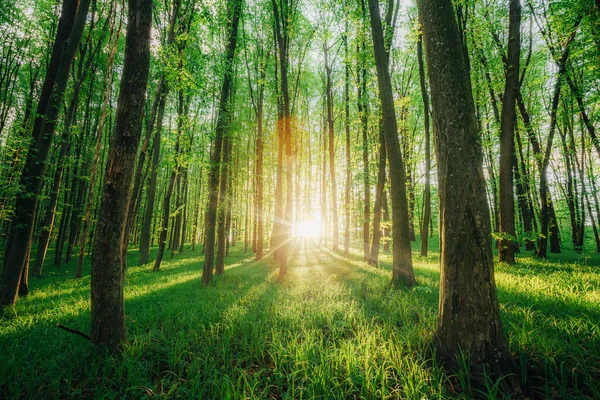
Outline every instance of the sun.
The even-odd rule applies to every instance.
[[[301,222],[296,225],[296,236],[306,237],[317,238],[321,236],[322,225],[321,221],[318,217],[313,219]]]

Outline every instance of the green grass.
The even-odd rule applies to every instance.
[[[315,246],[297,244],[292,254],[289,275],[279,282],[277,265],[270,259],[257,263],[239,246],[233,249],[224,276],[217,277],[207,288],[201,285],[202,255],[189,250],[163,263],[162,272],[151,273],[151,265],[135,266],[137,251],[131,249],[125,291],[129,343],[120,356],[110,356],[94,351],[87,340],[56,328],[58,323],[89,333],[89,264],[84,279],[73,280],[73,262],[59,270],[48,266],[42,278],[31,280],[31,295],[19,301],[11,317],[8,313],[0,322],[0,398],[147,398],[199,398],[216,399],[239,398],[407,398],[412,399],[498,397],[498,382],[488,381],[486,390],[471,389],[466,378],[468,366],[450,375],[432,361],[431,337],[436,323],[439,283],[438,253],[424,259],[413,252],[418,286],[412,290],[391,287],[390,255],[382,254],[382,268],[367,267],[357,251],[346,257]],[[510,346],[522,369],[521,382],[529,396],[537,398],[600,398],[600,259],[595,255],[568,252],[544,262],[523,256],[515,266],[498,265],[496,275],[504,326]]]

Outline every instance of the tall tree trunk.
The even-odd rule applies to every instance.
[[[348,45],[348,16],[346,16],[346,32],[344,37],[345,59],[345,83],[344,92],[345,98],[344,102],[345,108],[345,122],[346,154],[346,172],[345,203],[344,207],[345,211],[345,222],[344,245],[344,254],[349,256],[350,248],[350,207],[351,171],[351,152],[350,145],[351,141],[350,128],[350,96],[349,92],[350,78],[350,71]]]
[[[385,139],[383,133],[383,129],[381,121],[380,122],[379,143],[380,141],[379,150],[379,158],[377,184],[376,188],[373,217],[373,232],[372,243],[368,263],[371,265],[378,265],[378,257],[380,248],[381,232],[381,217],[383,196],[386,177],[386,154]]]
[[[257,131],[256,150],[257,154],[256,169],[256,194],[257,202],[256,219],[257,223],[256,234],[257,238],[256,249],[256,261],[263,259],[264,237],[264,221],[263,190],[264,186],[263,165],[264,154],[263,133],[263,111],[264,85],[260,85],[259,90],[257,109]],[[263,73],[260,78],[264,79],[266,72],[266,68],[262,68]]]
[[[525,170],[525,165],[523,164],[520,170],[517,155],[517,148],[515,143],[513,141],[514,146],[512,154],[513,162],[512,160],[515,184],[517,191],[517,197],[523,223],[523,229],[525,233],[525,244],[527,250],[535,250],[534,242],[530,238],[532,231],[533,233],[532,218],[534,218],[533,212],[530,208],[528,199],[529,193],[529,186],[527,180],[527,173]],[[515,129],[515,135],[519,141],[519,134]]]
[[[514,208],[513,171],[514,138],[514,131],[516,120],[516,112],[515,105],[517,92],[519,84],[520,60],[520,32],[521,10],[520,0],[509,0],[509,27],[508,58],[501,119],[499,188],[500,196],[500,222],[499,226],[501,235],[498,251],[499,261],[511,264],[515,263],[516,238]]]
[[[369,154],[368,121],[368,103],[366,85],[367,78],[366,74],[367,70],[365,64],[363,52],[365,47],[365,43],[363,38],[362,45],[362,50],[357,50],[359,61],[357,76],[358,82],[357,86],[358,90],[357,108],[361,124],[362,138],[363,183],[363,194],[364,200],[363,215],[363,254],[365,259],[368,260],[370,256],[369,245],[370,232],[369,228],[370,222],[370,189]]]
[[[398,137],[398,133],[392,88],[389,71],[389,57],[385,49],[383,32],[379,10],[379,0],[369,0],[369,8],[370,16],[379,89],[379,95],[381,103],[386,149],[390,170],[391,186],[390,190],[392,207],[393,277],[393,282],[401,282],[408,286],[416,285],[412,263],[411,248],[409,233],[409,220],[404,167]]]
[[[6,250],[4,256],[4,268],[0,285],[0,309],[16,303],[21,278],[29,252],[36,215],[37,201],[42,185],[47,166],[47,161],[63,94],[67,85],[71,65],[76,54],[85,24],[90,3],[90,0],[81,0],[78,4],[70,0],[65,0],[53,49],[51,61],[47,69],[47,75],[38,106],[38,116],[35,121],[30,148],[20,180],[21,191],[17,194],[15,209],[20,211],[12,223],[8,241],[10,245]]]
[[[226,56],[223,83],[222,83],[215,136],[209,172],[209,180],[208,184],[209,198],[209,202],[205,217],[205,253],[202,282],[207,285],[212,279],[215,255],[215,231],[217,214],[218,196],[219,172],[223,139],[227,132],[230,119],[229,99],[232,91],[233,69],[233,64],[238,36],[238,29],[243,0],[230,0],[231,12],[231,23],[229,27],[229,34],[226,49]]]
[[[280,82],[280,86],[282,113],[282,121],[279,121],[278,129],[281,129],[280,139],[283,141],[285,151],[286,171],[285,169],[286,187],[286,198],[281,227],[281,248],[279,249],[278,260],[280,265],[279,276],[282,277],[287,273],[287,262],[292,230],[292,219],[293,203],[292,199],[293,191],[293,164],[290,110],[290,100],[288,84],[289,50],[289,24],[293,5],[286,2],[279,7],[276,0],[272,0],[275,23],[275,31],[279,52]]]
[[[325,57],[326,81],[326,86],[325,90],[326,96],[327,121],[328,135],[329,172],[330,173],[332,217],[332,249],[334,252],[338,252],[339,240],[338,210],[337,205],[338,200],[337,195],[337,185],[335,169],[335,135],[334,128],[333,105],[332,80],[332,66],[329,64],[328,49],[324,43]]]
[[[417,53],[419,68],[420,86],[424,111],[425,151],[425,179],[423,196],[424,208],[420,234],[421,238],[421,256],[426,257],[428,253],[428,245],[429,227],[431,216],[431,192],[430,181],[431,159],[430,148],[431,150],[430,135],[429,106],[429,96],[427,90],[423,58],[422,41],[422,34],[419,34],[417,45]]]
[[[159,271],[164,255],[167,240],[168,228],[170,216],[170,206],[171,198],[177,175],[174,169],[171,173],[167,190],[165,194],[163,205],[163,210],[161,224],[159,235],[158,250],[157,257],[154,264],[153,271]]]
[[[217,223],[218,223],[217,232],[217,245],[216,268],[216,274],[219,275],[224,273],[224,263],[226,255],[226,227],[228,206],[228,202],[231,195],[228,191],[228,181],[231,144],[228,136],[226,135],[223,142],[223,155],[221,165],[219,200],[219,205]]]
[[[124,63],[116,114],[114,135],[110,145],[102,197],[93,248],[91,282],[91,336],[93,344],[107,347],[111,350],[117,350],[126,340],[126,332],[123,293],[123,253],[122,248],[135,160],[140,137],[150,59],[150,33],[152,21],[152,0],[129,0],[127,30]]]
[[[158,100],[159,104],[156,125],[152,147],[152,162],[147,192],[147,198],[146,207],[140,239],[140,265],[149,263],[149,256],[152,234],[152,224],[156,198],[158,167],[160,160],[160,145],[163,119],[166,100],[166,95],[162,95]]]
[[[505,377],[502,382],[512,392],[520,392],[519,382],[514,376],[505,374],[510,371],[510,354],[503,334],[495,283],[489,212],[485,191],[485,184],[482,167],[482,150],[466,63],[462,54],[460,37],[451,0],[417,0],[418,8],[424,36],[433,110],[436,153],[437,157],[440,219],[441,263],[440,302],[435,341],[442,357],[451,359],[461,351],[466,352],[471,359],[472,373],[482,379],[484,370],[496,378]],[[453,67],[447,68],[449,62]]]

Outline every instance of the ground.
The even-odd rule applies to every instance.
[[[60,269],[47,267],[42,278],[31,280],[31,294],[0,319],[0,398],[124,397],[129,398],[329,398],[407,398],[412,399],[498,397],[498,382],[486,381],[483,389],[470,387],[467,377],[468,360],[464,359],[462,370],[449,374],[433,361],[431,338],[436,323],[439,283],[439,253],[424,258],[413,252],[418,287],[410,289],[391,286],[390,254],[383,254],[380,268],[369,267],[354,250],[348,258],[319,246],[315,239],[295,240],[288,275],[279,281],[277,264],[270,258],[258,263],[239,245],[232,250],[224,276],[217,276],[207,288],[201,284],[202,254],[190,249],[164,262],[160,272],[151,272],[152,264],[134,267],[139,254],[131,248],[125,286],[126,309],[129,341],[121,356],[110,356],[94,351],[86,339],[57,328],[57,323],[89,333],[89,266],[84,279],[72,280],[76,260]],[[497,265],[496,276],[504,326],[511,350],[522,371],[521,381],[529,398],[600,398],[600,257],[567,253],[542,262],[521,254],[517,266]]]

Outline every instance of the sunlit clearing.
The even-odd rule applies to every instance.
[[[300,222],[296,227],[296,236],[307,237],[318,238],[321,234],[322,225],[320,220],[317,218],[311,220]]]

